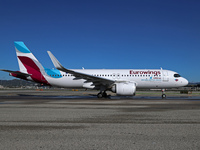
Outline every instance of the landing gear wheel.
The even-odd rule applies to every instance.
[[[105,99],[107,97],[107,93],[105,92],[104,91],[102,95]]]
[[[166,99],[166,94],[162,94],[162,99]]]
[[[166,99],[165,89],[162,89],[162,99]]]
[[[102,98],[103,96],[103,94],[102,93],[98,93],[97,96],[98,98]]]
[[[106,92],[101,92],[97,94],[97,97],[100,98],[107,98],[108,96]]]

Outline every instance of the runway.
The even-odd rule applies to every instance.
[[[80,94],[73,95],[60,92],[55,93],[42,91],[44,92],[27,91],[23,92],[16,91],[9,94],[10,91],[0,93],[0,149],[68,149],[89,150],[98,149],[102,150],[109,149],[125,150],[138,149],[191,149],[195,150],[200,149],[200,100],[198,96],[194,98],[178,96],[172,96],[164,101],[157,96],[144,96],[140,95],[135,97],[124,97],[120,98],[116,96],[110,99],[98,99],[92,95],[84,94]]]

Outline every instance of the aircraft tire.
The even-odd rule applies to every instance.
[[[107,93],[105,92],[104,91],[102,95],[105,99],[107,97]]]
[[[97,94],[97,97],[100,98],[107,98],[108,96],[106,92],[101,93],[101,92]]]
[[[102,98],[103,96],[103,94],[102,93],[98,93],[97,96],[98,98]]]
[[[162,94],[162,99],[166,99],[166,94]]]

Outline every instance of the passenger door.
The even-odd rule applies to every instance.
[[[162,74],[163,82],[168,82],[169,80],[168,71],[162,71]]]

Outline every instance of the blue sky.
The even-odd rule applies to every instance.
[[[46,51],[51,51],[66,68],[75,69],[83,68],[90,69],[157,69],[161,68],[176,71],[186,78],[191,82],[200,82],[200,63],[199,59],[200,53],[200,1],[176,0],[169,0],[165,1],[157,0],[75,0],[71,1],[67,0],[50,1],[25,0],[0,1],[0,53],[0,69],[19,70],[14,47],[14,41],[23,41],[41,63],[48,68],[53,68],[53,65]],[[0,71],[0,79],[14,79],[6,73]]]

